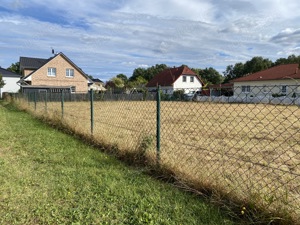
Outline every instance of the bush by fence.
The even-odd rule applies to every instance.
[[[112,146],[119,151],[136,153],[148,161],[170,170],[181,180],[200,190],[206,190],[221,199],[231,200],[238,208],[236,216],[250,217],[256,221],[262,222],[266,217],[260,217],[262,211],[267,213],[269,221],[293,222],[297,224],[300,219],[300,121],[299,95],[274,96],[267,95],[263,86],[262,92],[250,97],[247,93],[231,96],[195,96],[189,99],[178,97],[184,94],[180,92],[175,93],[178,98],[161,98],[169,101],[160,101],[160,91],[153,93],[139,93],[131,95],[123,94],[96,94],[92,93],[70,94],[59,93],[51,96],[46,93],[31,93],[31,95],[15,95],[16,102],[36,114],[62,120],[65,124],[76,132],[86,135],[91,135],[97,142]]]

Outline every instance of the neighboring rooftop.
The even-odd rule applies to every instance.
[[[186,66],[180,66],[182,67],[168,68],[166,69],[161,72],[153,77],[147,84],[146,87],[154,87],[158,85],[165,86],[172,86],[175,81],[182,75],[189,75],[198,76],[193,71]]]
[[[231,81],[231,82],[235,82],[254,81],[274,80],[287,79],[300,79],[300,77],[299,64],[283,64],[285,65],[280,65],[261,71],[238,78]]]
[[[4,77],[20,77],[21,75],[15,73],[0,67],[0,74]]]
[[[91,80],[94,82],[101,83],[105,83],[103,81],[97,78]]]
[[[30,69],[34,70],[40,68],[42,66],[52,58],[47,59],[39,58],[24,57],[20,57],[20,70],[22,71],[24,69]]]

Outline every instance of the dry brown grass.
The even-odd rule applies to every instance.
[[[173,170],[177,176],[182,179],[192,181],[204,188],[221,191],[223,195],[227,195],[247,205],[255,204],[255,206],[282,216],[293,217],[295,221],[300,220],[300,117],[300,108],[296,106],[279,106],[259,104],[218,104],[187,102],[162,102],[161,107],[161,164]],[[148,139],[147,152],[150,157],[155,157],[156,111],[156,103],[149,101],[143,102],[123,101],[113,102],[106,101],[94,103],[94,138],[100,142],[115,146],[121,151],[137,151],[145,139]],[[65,102],[63,120],[78,133],[90,134],[90,102]],[[38,103],[36,114],[46,114],[51,117],[61,117],[61,104],[48,102],[46,113],[44,103]]]

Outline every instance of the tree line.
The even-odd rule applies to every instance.
[[[198,68],[191,68],[200,78],[203,82],[205,86],[213,84],[218,84],[227,83],[231,80],[253,73],[275,66],[283,64],[297,63],[300,64],[300,56],[291,55],[286,58],[280,58],[273,62],[270,59],[261,57],[262,56],[256,56],[249,60],[244,63],[243,62],[239,62],[233,65],[228,65],[222,75],[215,69],[211,67],[205,68],[204,69]],[[134,69],[133,74],[129,77],[123,74],[119,74],[112,78],[106,82],[106,87],[111,88],[137,88],[144,87],[146,83],[152,79],[156,75],[169,67],[165,64],[157,64],[147,68],[138,68]],[[10,65],[6,70],[20,74],[19,61]],[[93,78],[90,74],[89,78]]]
[[[256,56],[249,60],[244,63],[243,62],[239,62],[233,65],[228,65],[222,75],[215,68],[209,67],[204,69],[196,68],[191,68],[201,79],[205,86],[213,84],[218,84],[227,83],[231,80],[253,73],[283,64],[287,64],[296,63],[300,64],[300,56],[291,55],[286,58],[280,58],[273,62],[270,59],[261,57],[262,56]],[[128,77],[123,74],[119,74],[114,77],[108,81],[106,85],[110,87],[124,88],[125,87],[131,88],[132,87],[140,87],[144,85],[156,75],[164,70],[169,67],[165,64],[157,64],[148,68],[138,68],[134,69],[132,76]]]

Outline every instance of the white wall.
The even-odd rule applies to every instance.
[[[175,81],[173,86],[174,90],[179,89],[186,89],[185,93],[189,92],[188,88],[189,89],[193,90],[192,89],[196,91],[200,91],[202,87],[202,86],[201,82],[198,80],[196,76],[184,75],[182,75]],[[183,76],[186,76],[186,82],[183,82]],[[194,81],[192,82],[190,81],[191,77],[194,77]]]
[[[287,80],[277,80],[261,81],[235,82],[234,85],[234,95],[242,97],[247,95],[260,96],[264,96],[271,95],[277,93],[281,94],[281,86],[287,86],[286,95],[289,96],[294,94],[292,93],[300,94],[300,80],[289,79]],[[250,86],[250,92],[248,93],[243,93],[242,90],[242,86]]]
[[[3,91],[4,92],[17,93],[19,91],[20,87],[21,86],[17,85],[17,81],[21,80],[20,79],[19,77],[8,77],[4,76],[2,77],[4,82],[5,82],[5,85],[1,88],[0,89],[0,97],[2,98]]]

